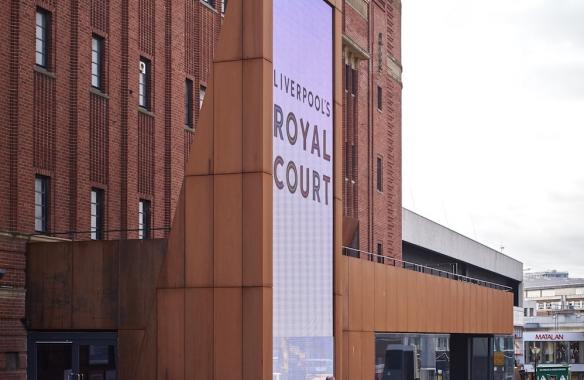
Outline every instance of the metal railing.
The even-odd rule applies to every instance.
[[[450,272],[415,263],[410,262],[357,249],[349,247],[343,247],[342,252],[344,256],[363,259],[385,265],[387,265],[423,273],[458,281],[475,284],[481,286],[493,289],[509,292],[513,292],[513,288],[508,286],[503,285]]]

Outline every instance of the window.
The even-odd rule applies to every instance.
[[[377,86],[377,106],[378,110],[382,110],[382,88],[379,86]]]
[[[216,0],[201,0],[205,3],[212,7],[214,7],[215,1]]]
[[[92,37],[92,55],[91,78],[91,85],[95,88],[99,89],[103,89],[103,83],[104,43],[104,39],[98,36],[94,35]]]
[[[48,232],[48,222],[49,200],[49,177],[38,175],[35,178],[35,231],[38,232],[44,233]]]
[[[189,79],[186,79],[185,84],[185,127],[193,129],[193,81]]]
[[[139,106],[149,110],[151,106],[151,98],[150,94],[151,80],[151,65],[150,61],[145,58],[141,57],[140,59],[139,72]]]
[[[206,91],[206,87],[202,85],[200,86],[199,101],[199,110],[202,107],[205,96]]]
[[[532,317],[534,316],[534,308],[529,308],[529,316]]]
[[[347,64],[345,64],[345,77],[344,90],[348,92],[350,87],[351,81],[351,69],[349,65]]]
[[[524,317],[527,317],[528,315],[528,309],[526,308],[524,308]]]
[[[378,242],[377,245],[377,249],[376,254],[379,256],[383,256],[383,247],[382,243]],[[382,263],[384,262],[384,258],[382,257],[377,257],[377,261],[380,263]]]
[[[221,8],[221,12],[224,14],[225,13],[227,8],[227,4],[228,0],[222,0],[221,4],[222,4]]]
[[[383,191],[383,186],[382,179],[383,181],[382,170],[383,170],[382,165],[382,159],[381,157],[377,157],[377,161],[376,186],[378,191]]]
[[[36,56],[35,60],[37,65],[47,69],[49,66],[50,57],[49,53],[51,33],[50,32],[50,13],[44,10],[39,8],[36,13]]]
[[[151,220],[151,212],[150,201],[141,199],[139,202],[139,221],[138,219],[139,227],[139,232],[138,230],[139,239],[149,239],[151,231],[150,232],[151,226],[150,222]]]
[[[103,190],[95,188],[91,190],[91,240],[99,240],[103,239],[104,211],[104,194]]]

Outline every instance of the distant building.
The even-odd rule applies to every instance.
[[[569,364],[573,379],[584,380],[584,278],[570,278],[568,272],[546,271],[547,272],[525,273],[524,293],[525,297],[524,305],[525,330],[523,336],[526,368],[528,372],[533,372],[536,359],[538,363],[547,364]]]

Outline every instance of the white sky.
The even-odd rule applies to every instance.
[[[584,0],[402,0],[402,41],[404,74],[403,107],[403,203],[405,207],[496,249],[504,246],[505,253],[524,262],[524,268],[569,270],[572,276],[584,276]]]

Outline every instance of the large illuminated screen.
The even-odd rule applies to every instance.
[[[324,0],[274,0],[273,7],[274,48],[273,91],[274,104],[273,119],[273,323],[273,363],[274,379],[322,379],[333,374],[333,136],[333,10]]]

